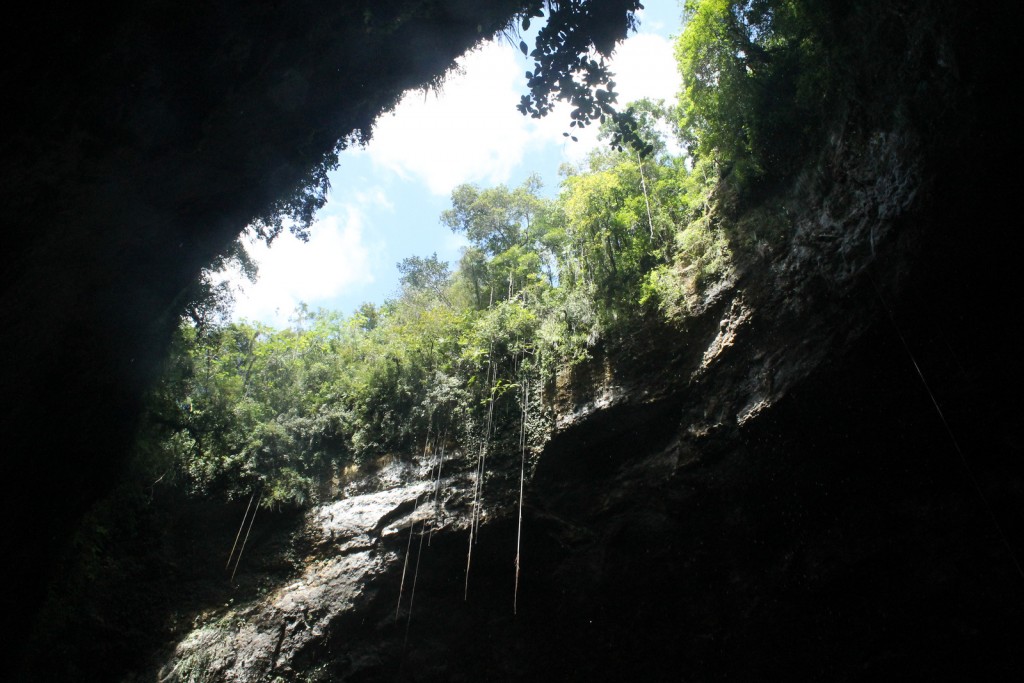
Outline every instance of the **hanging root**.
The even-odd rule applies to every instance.
[[[474,490],[474,497],[470,524],[469,547],[467,554],[467,560],[465,581],[464,600],[468,599],[468,584],[471,565],[472,547],[479,538],[479,528],[482,510],[482,494],[486,468],[486,457],[492,431],[494,405],[495,401],[493,388],[497,377],[497,364],[493,362],[493,340],[492,338],[488,364],[488,389],[490,397],[484,436],[478,456],[476,479]]]
[[[938,401],[895,319],[892,310],[883,296],[881,290],[872,277],[871,282],[895,332],[908,356],[924,389],[928,394],[939,418],[942,423],[954,449],[977,495],[987,512],[991,522],[1018,574],[1024,581],[1024,570],[1005,531],[988,499],[984,494],[980,484],[963,451]]]
[[[494,390],[498,374],[498,364],[489,359],[488,377],[489,401],[484,437],[479,456],[478,491],[477,504],[474,508],[475,514],[475,535],[477,543],[479,539],[479,529],[482,510],[482,497],[486,474],[486,462],[493,431],[493,418],[495,401]],[[493,338],[489,355],[493,353]]]
[[[227,571],[230,566],[240,539],[241,538],[242,530],[245,526],[255,495],[255,489],[252,493],[241,523],[225,566],[225,571]]]
[[[468,600],[468,584],[471,565],[471,561],[474,538],[474,532],[475,526],[471,522],[467,556],[467,561],[465,575],[464,597],[464,601]]]
[[[403,647],[407,646],[414,602],[417,583],[418,581],[418,574],[423,548],[424,529],[426,522],[425,518],[421,524],[419,545],[415,567],[414,571],[414,575],[407,615],[407,621],[405,633],[405,639]]]
[[[397,623],[399,616],[401,603],[404,590],[404,584],[406,578],[412,539],[415,522],[414,520],[410,526],[406,552],[404,561],[397,607],[396,605],[395,623]],[[417,495],[414,504],[412,515],[415,515],[417,508],[418,510],[419,495]]]
[[[256,500],[256,504],[249,521],[249,525],[247,530],[237,557],[234,569],[231,575],[230,582],[233,583],[235,578],[246,543],[251,531],[259,504],[262,498],[262,489],[260,495]]]
[[[480,517],[480,510],[482,503],[482,482],[484,445],[482,445],[477,464],[476,479],[474,487],[474,497],[470,523],[470,531],[468,545],[466,570],[465,575],[464,601],[468,599],[468,584],[471,564],[473,544],[478,540],[478,528]]]
[[[528,390],[528,381],[524,381],[523,390],[522,418],[520,438],[521,458],[521,469],[517,537],[515,564],[515,581],[514,592],[513,613],[517,615],[518,591],[520,574],[521,544],[525,471],[526,427],[529,395]]]
[[[428,546],[429,546],[435,529],[438,525],[438,520],[440,516],[440,497],[441,476],[444,457],[447,429],[442,437],[441,446],[438,459],[437,472],[433,496],[433,506],[434,508],[433,519],[428,537]]]

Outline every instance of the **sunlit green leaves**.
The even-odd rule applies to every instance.
[[[549,113],[559,99],[569,103],[573,110],[573,126],[583,127],[614,112],[615,95],[610,73],[604,60],[636,25],[635,12],[643,6],[638,0],[573,0],[551,4],[546,24],[538,31],[535,49],[528,53],[536,62],[528,78],[529,95],[523,97],[518,107],[522,113],[538,118]],[[539,17],[540,7],[539,2],[529,15]],[[529,26],[528,19],[524,19],[524,25]],[[597,58],[590,56],[596,52]]]
[[[820,133],[820,124],[832,90],[826,37],[829,33],[829,22],[821,3],[801,0],[688,0],[685,6],[686,26],[677,44],[676,53],[685,86],[679,98],[680,129],[693,157],[712,157],[741,182],[751,184],[767,174],[781,175],[790,172]]]

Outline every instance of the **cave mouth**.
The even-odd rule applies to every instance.
[[[200,272],[225,254],[243,224],[271,233],[291,220],[302,226],[320,201],[337,151],[363,132],[407,90],[440,80],[455,58],[486,37],[538,13],[538,2],[502,1],[482,7],[438,6],[413,0],[344,3],[327,9],[308,2],[283,8],[269,3],[182,9],[159,0],[93,9],[62,3],[19,8],[11,19],[22,29],[2,46],[3,84],[19,100],[4,131],[0,178],[9,224],[0,298],[5,324],[0,351],[13,362],[5,365],[1,431],[9,436],[3,479],[16,483],[1,510],[11,529],[10,580],[22,588],[3,597],[9,612],[37,616],[54,578],[63,577],[65,553],[85,512],[125,473],[144,400],[165,361],[181,310],[194,297]],[[625,34],[638,3],[617,3],[614,36]],[[21,653],[32,629],[26,627],[7,646]],[[548,15],[575,22],[576,3],[561,14],[555,6]],[[52,494],[47,506],[37,505],[41,490]]]
[[[182,17],[162,4],[82,19],[95,33],[52,22],[28,22],[27,37],[48,29],[49,60],[11,60],[5,75],[26,98],[7,139],[1,186],[15,220],[2,300],[5,315],[3,432],[11,437],[4,471],[14,490],[2,503],[11,532],[9,611],[36,620],[10,647],[46,632],[29,668],[53,661],[83,677],[112,661],[131,669],[188,629],[188,619],[229,594],[202,569],[245,517],[247,485],[260,477],[276,507],[254,524],[248,558],[260,570],[239,575],[240,590],[256,601],[274,581],[294,576],[302,545],[288,542],[310,500],[345,492],[335,454],[360,452],[362,472],[386,472],[389,455],[434,450],[460,428],[494,420],[489,438],[506,450],[494,459],[495,509],[511,509],[523,402],[554,407],[592,427],[609,415],[604,431],[576,431],[566,422],[559,446],[573,457],[538,467],[551,499],[531,503],[526,525],[549,576],[528,579],[529,589],[580,609],[537,624],[550,670],[609,674],[599,653],[629,643],[658,673],[677,634],[667,607],[685,607],[694,621],[685,662],[695,671],[752,671],[841,660],[840,673],[867,662],[876,669],[937,672],[965,664],[996,676],[1020,667],[1007,636],[1019,616],[1019,586],[1008,558],[1019,546],[1020,439],[1013,425],[1013,388],[1021,376],[1019,334],[1004,323],[1019,291],[1000,208],[1010,194],[1020,132],[1001,102],[1009,77],[1011,31],[997,14],[955,9],[942,2],[907,2],[898,21],[873,21],[868,1],[841,15],[885,46],[843,66],[855,85],[840,138],[870,145],[875,125],[895,121],[917,136],[926,182],[912,214],[898,223],[894,237],[842,255],[854,262],[880,249],[874,282],[838,294],[829,272],[810,272],[806,318],[788,322],[814,330],[813,306],[834,296],[860,325],[832,357],[751,425],[713,438],[697,473],[662,478],[632,511],[612,505],[623,476],[618,458],[685,460],[685,440],[714,426],[714,414],[692,431],[675,431],[674,416],[689,405],[672,378],[688,377],[704,359],[658,364],[686,334],[711,334],[718,354],[742,345],[743,306],[721,309],[731,257],[740,283],[786,242],[781,180],[744,185],[779,148],[766,129],[749,128],[747,141],[768,156],[732,159],[707,230],[630,250],[630,240],[660,238],[660,192],[685,194],[640,158],[627,200],[636,228],[578,243],[575,266],[550,277],[541,258],[522,278],[506,259],[498,286],[483,287],[487,267],[509,251],[495,232],[476,234],[472,210],[450,216],[485,257],[466,266],[458,295],[479,312],[500,304],[474,328],[443,327],[455,291],[437,287],[437,261],[406,262],[408,301],[435,298],[431,315],[407,316],[405,326],[438,324],[410,345],[381,346],[377,369],[337,385],[360,399],[331,414],[331,393],[303,392],[304,407],[235,429],[216,423],[216,391],[163,397],[190,428],[225,454],[223,471],[196,457],[190,481],[230,500],[216,505],[163,486],[95,503],[126,472],[162,481],[128,456],[168,353],[180,353],[179,310],[195,293],[197,277],[259,212],[301,220],[329,173],[339,110],[317,100],[307,113],[288,110],[302,88],[295,69],[312,69],[309,88],[338,75],[330,60],[387,72],[364,41],[330,41],[298,19],[284,21],[262,4],[239,14],[258,40],[216,31],[221,14]],[[360,130],[409,86],[408,73],[441,69],[478,39],[479,26],[503,27],[518,3],[417,19],[408,33],[396,22],[386,38],[401,45],[378,92],[353,75],[343,125]],[[546,332],[591,360],[548,382],[525,383],[523,333],[539,313],[516,302],[537,302],[546,283],[585,283],[594,292],[560,301]],[[221,370],[244,388],[250,371],[264,373],[260,387],[287,387],[287,364],[247,365],[256,337],[220,335]],[[671,315],[699,311],[683,328],[635,325],[625,296]],[[565,220],[584,220],[603,188],[578,172]],[[670,378],[644,395],[650,406],[614,403],[627,374]],[[374,306],[347,319],[354,335],[380,336],[397,310]],[[527,636],[483,610],[450,626],[463,636],[488,623],[516,644]],[[258,51],[268,57],[216,102],[211,83]],[[299,441],[333,473],[317,480],[283,457]],[[587,485],[605,482],[589,518],[573,520],[589,491],[564,486],[585,466]],[[456,361],[424,382],[415,358],[451,352]],[[716,542],[695,555],[673,542],[703,525]],[[319,24],[327,34],[354,26],[352,3]],[[642,286],[620,273],[658,267],[644,260],[655,253],[667,266]],[[606,606],[595,641],[579,616],[595,603]],[[956,457],[927,394],[930,389],[963,451]],[[717,592],[676,581],[677,567],[689,567]],[[482,562],[480,583],[505,582],[509,570]],[[465,667],[510,664],[494,648]],[[461,198],[463,208],[501,197],[478,190]],[[635,559],[640,546],[664,560],[661,570]],[[78,591],[82,607],[69,617],[60,596]],[[672,262],[678,243],[700,255],[691,263]],[[843,655],[841,643],[858,643],[875,658]],[[436,424],[434,405],[466,407]],[[494,521],[494,535],[507,540],[513,528],[505,518]],[[296,132],[298,143],[282,134],[263,144],[263,128]],[[97,54],[103,69],[90,71],[82,54]],[[315,335],[320,316],[291,336]],[[278,51],[252,47],[282,35]],[[269,219],[256,227],[270,233],[286,225]],[[328,55],[323,68],[310,66],[308,54]],[[184,603],[174,581],[193,582]],[[313,194],[288,197],[296,180]],[[560,592],[584,575],[579,595]],[[554,643],[567,630],[568,658]],[[249,96],[273,107],[240,107]],[[412,65],[424,53],[441,65]],[[894,54],[905,69],[883,69]],[[647,585],[620,590],[638,575]],[[580,553],[561,564],[565,547]],[[288,43],[311,44],[289,55]],[[735,382],[745,368],[722,373]]]

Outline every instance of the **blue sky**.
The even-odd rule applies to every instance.
[[[451,189],[462,183],[518,185],[534,171],[542,175],[547,193],[556,192],[560,164],[582,161],[597,144],[595,125],[581,132],[577,144],[562,136],[569,126],[568,108],[558,109],[540,121],[523,116],[514,108],[526,90],[524,72],[532,67],[516,47],[505,42],[490,42],[460,59],[460,73],[451,74],[440,92],[409,92],[393,113],[383,115],[375,124],[373,138],[366,148],[345,150],[338,170],[330,176],[332,188],[327,205],[320,212],[306,244],[284,234],[269,249],[258,243],[247,248],[260,265],[260,277],[255,285],[233,278],[241,291],[237,294],[234,318],[255,320],[284,327],[298,303],[350,313],[364,301],[380,304],[398,290],[396,263],[407,256],[432,254],[456,263],[464,241],[439,222],[440,213],[450,206]],[[641,13],[639,31],[618,47],[612,62],[620,104],[644,97],[672,99],[679,88],[671,37],[679,32],[680,9],[677,0],[649,0]]]

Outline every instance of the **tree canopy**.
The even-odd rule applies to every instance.
[[[248,322],[204,324],[189,316],[182,321],[166,373],[149,406],[141,452],[156,472],[174,472],[173,479],[197,494],[243,496],[260,489],[266,504],[306,502],[328,494],[332,478],[347,466],[386,455],[416,452],[426,440],[444,439],[451,453],[467,453],[492,439],[496,452],[517,442],[519,413],[532,401],[531,443],[542,443],[550,432],[550,418],[538,393],[527,399],[518,389],[526,384],[548,386],[558,373],[587,358],[597,344],[612,344],[630,334],[644,317],[658,313],[656,285],[671,289],[657,272],[687,268],[678,261],[703,252],[679,236],[706,232],[710,224],[699,222],[703,205],[691,195],[706,192],[705,184],[694,184],[684,159],[670,155],[662,136],[671,113],[659,103],[643,102],[632,105],[649,153],[645,156],[631,148],[598,150],[580,167],[566,169],[557,198],[543,198],[539,178],[533,175],[516,187],[457,186],[439,220],[469,241],[455,270],[435,255],[407,257],[397,264],[402,291],[380,307],[367,303],[350,315],[299,308],[290,329],[278,330]],[[725,274],[728,259],[701,268],[705,282]]]
[[[615,113],[611,78],[602,59],[631,26],[639,2],[530,3],[517,19],[523,29],[547,13],[533,56],[537,63],[520,110],[536,116],[547,113],[557,97],[574,103],[572,128],[600,121],[609,147],[593,153],[583,165],[565,169],[557,199],[542,198],[540,178],[532,175],[517,187],[457,186],[440,221],[469,242],[454,270],[435,255],[411,255],[398,263],[401,294],[379,307],[367,304],[351,315],[302,310],[300,324],[283,331],[246,323],[201,326],[194,315],[179,329],[173,361],[148,413],[161,436],[149,444],[154,461],[168,463],[197,490],[221,489],[235,496],[261,486],[269,491],[267,502],[310,500],[330,470],[384,454],[407,452],[443,431],[453,448],[466,451],[486,437],[484,407],[497,405],[494,433],[514,432],[515,388],[528,381],[542,385],[589,355],[596,344],[613,345],[650,315],[684,320],[710,285],[730,275],[737,250],[750,247],[746,237],[725,232],[719,207],[722,179],[728,178],[734,191],[789,174],[818,129],[815,117],[826,107],[832,87],[820,65],[831,16],[800,0],[691,0],[685,7],[686,26],[676,45],[685,87],[675,108],[662,102],[639,101]],[[682,156],[671,155],[664,136],[674,129],[687,150]],[[548,427],[538,421],[531,438],[543,441]]]
[[[711,157],[748,180],[755,180],[767,173],[788,173],[817,141],[818,128],[834,91],[828,42],[832,24],[827,4],[796,0],[687,0],[684,11],[685,27],[676,48],[684,85],[679,100],[679,127],[684,141],[696,157]]]

